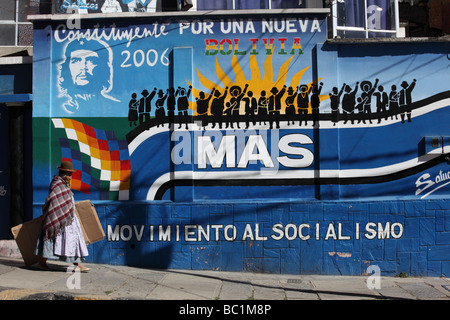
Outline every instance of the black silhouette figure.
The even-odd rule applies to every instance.
[[[185,89],[179,86],[175,94],[176,98],[177,96],[177,101],[176,105],[178,110],[178,116],[182,118],[180,122],[179,127],[180,129],[182,126],[183,121],[186,125],[186,129],[188,129],[188,117],[189,97],[191,92],[192,86],[189,86],[189,91],[188,89],[187,94]]]
[[[233,129],[234,129],[232,119],[232,114],[231,116],[232,110],[232,106],[230,102],[226,102],[225,107],[225,109],[223,113],[226,120],[226,128],[230,127]]]
[[[313,126],[315,126],[319,119],[319,114],[320,100],[319,96],[321,92],[323,84],[324,83],[320,82],[319,86],[314,86],[313,84],[313,88],[311,98],[311,103],[313,119]]]
[[[376,79],[376,80],[373,86],[372,85],[370,81],[363,81],[361,84],[361,88],[363,92],[362,91],[361,97],[364,103],[364,116],[368,118],[370,123],[372,124],[371,117],[372,112],[371,111],[371,99],[374,92],[378,83],[379,79]]]
[[[408,120],[408,122],[411,122],[411,113],[412,111],[411,106],[412,100],[411,93],[414,88],[416,83],[416,78],[415,80],[414,78],[412,83],[408,85],[407,81],[403,81],[401,85],[402,89],[400,91],[399,101],[401,116],[401,122],[404,123],[405,117],[406,116]]]
[[[216,90],[214,94],[214,97],[211,103],[211,107],[212,121],[213,123],[212,128],[214,128],[217,122],[218,125],[221,130],[222,128],[223,114],[225,106],[225,99],[227,95],[228,91],[228,87],[227,86],[223,95],[220,95],[220,91]]]
[[[276,124],[276,128],[280,128],[279,123],[280,120],[281,100],[283,96],[286,91],[286,85],[284,85],[282,89],[280,91],[275,87],[274,86],[271,90],[272,95],[269,97],[269,101],[268,108],[270,118],[269,121],[270,125],[270,129],[273,129],[273,125],[274,121]]]
[[[378,122],[376,123],[381,123],[381,119],[383,114],[385,114],[385,120],[387,120],[388,116],[386,115],[389,99],[387,94],[384,90],[383,86],[380,85],[378,88],[378,92],[376,92],[373,94],[376,98],[377,113],[378,117]]]
[[[247,97],[243,98],[245,102],[246,125],[246,129],[249,128],[249,123],[252,122],[254,126],[255,125],[256,125],[255,113],[256,113],[258,105],[257,106],[257,101],[255,97],[253,97],[253,92],[248,90]]]
[[[309,105],[309,95],[312,89],[312,85],[308,90],[308,85],[300,85],[298,88],[299,92],[297,96],[297,103],[299,119],[299,123],[300,127],[302,124],[303,118],[305,122],[305,125],[307,125],[307,117]]]
[[[398,118],[397,114],[399,113],[399,99],[400,95],[396,90],[396,85],[392,85],[391,87],[391,91],[389,94],[389,112],[391,115],[391,120],[393,120],[393,116],[395,115],[395,119],[397,120]]]
[[[354,113],[356,100],[355,99],[356,94],[358,90],[359,84],[359,82],[356,82],[355,89],[352,91],[351,87],[347,84],[344,89],[345,93],[342,100],[343,115],[345,120],[344,119],[344,124],[346,124],[349,119],[351,120],[351,124],[354,124]]]
[[[175,108],[176,103],[175,92],[174,88],[170,88],[168,91],[167,102],[167,108],[169,118],[174,116]]]
[[[291,87],[289,87],[288,90],[288,96],[285,101],[286,105],[285,113],[288,121],[288,125],[290,125],[291,119],[293,125],[296,114],[295,102],[298,92]]]
[[[364,99],[360,97],[357,98],[357,103],[355,109],[356,110],[358,110],[358,113],[355,113],[354,116],[358,121],[358,124],[362,122],[366,125],[364,111],[364,106],[368,98],[369,97],[365,97]],[[353,122],[352,123],[353,125]]]
[[[169,127],[171,123],[173,123],[175,111],[176,102],[175,91],[175,90],[172,86],[170,89],[169,87],[168,94],[166,103],[167,107],[167,114],[169,122]]]
[[[206,97],[204,92],[203,91],[199,93],[199,98],[196,98],[197,106],[197,113],[202,123],[203,128],[205,129],[208,124],[208,113],[209,103],[215,91],[215,89],[213,89],[211,93],[208,97]]]
[[[340,98],[343,92],[346,85],[345,82],[339,92],[337,87],[333,87],[332,91],[333,92],[329,94],[330,98],[331,112],[331,119],[334,127],[339,120],[339,114]]]
[[[240,104],[248,88],[248,84],[246,84],[243,91],[241,93],[241,88],[238,86],[234,86],[230,88],[230,93],[232,97],[231,97],[230,101],[231,115],[233,119],[232,120],[236,122],[237,128],[240,128],[239,124],[239,120]]]
[[[128,120],[130,123],[130,128],[134,122],[134,126],[136,126],[136,122],[139,120],[138,113],[139,101],[136,99],[137,97],[136,93],[132,93],[132,97],[129,102],[129,109],[128,116]]]
[[[162,124],[165,120],[165,114],[164,105],[165,101],[169,94],[169,90],[168,88],[166,94],[164,94],[163,90],[160,89],[158,92],[158,98],[155,103],[156,109],[155,113],[155,117],[157,121],[157,126],[158,128],[161,122]]]
[[[268,114],[268,98],[266,97],[266,93],[263,89],[263,91],[261,91],[260,97],[258,101],[258,112],[257,110],[258,117],[260,120],[263,119],[265,120],[267,118]],[[264,121],[264,124],[266,124],[266,121]],[[258,123],[261,124],[261,121]]]
[[[151,100],[152,100],[156,93],[157,88],[153,88],[155,89],[149,94],[147,90],[145,88],[141,93],[143,97],[140,100],[138,112],[139,112],[139,120],[140,124],[141,124],[146,121],[150,121],[151,104]]]

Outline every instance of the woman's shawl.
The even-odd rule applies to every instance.
[[[71,224],[73,219],[74,209],[73,194],[65,180],[59,176],[54,176],[50,186],[49,194],[43,207],[43,217],[42,227],[44,234],[44,240],[53,239],[67,226]]]

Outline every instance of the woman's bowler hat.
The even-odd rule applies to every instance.
[[[73,167],[72,162],[68,161],[62,161],[60,166],[56,167],[61,171],[72,172],[72,173],[77,171],[73,169]]]

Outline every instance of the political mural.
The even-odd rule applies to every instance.
[[[54,23],[49,27],[35,30],[35,42],[43,44],[35,56],[35,71],[49,76],[50,81],[35,81],[35,128],[50,128],[35,134],[35,172],[47,172],[64,160],[71,161],[77,170],[71,184],[78,197],[96,200],[164,200],[181,201],[247,199],[305,199],[328,200],[402,197],[415,199],[448,196],[450,179],[446,155],[449,151],[448,108],[450,100],[448,62],[437,43],[414,52],[414,45],[408,44],[402,47],[392,44],[358,46],[327,41],[326,15],[322,14],[234,17],[155,18],[151,19],[83,21],[80,28],[69,28],[65,22]],[[47,173],[43,179],[42,186],[47,184]],[[51,141],[49,151],[45,142]]]

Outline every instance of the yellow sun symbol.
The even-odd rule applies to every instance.
[[[292,56],[281,65],[278,72],[278,77],[274,80],[273,64],[272,61],[273,54],[269,54],[264,63],[264,75],[262,76],[261,71],[258,65],[255,55],[251,55],[249,59],[249,65],[251,72],[251,76],[248,81],[246,76],[235,54],[232,57],[231,67],[235,74],[235,79],[234,83],[227,74],[223,70],[218,61],[216,56],[215,68],[218,79],[222,82],[222,86],[219,85],[202,75],[200,71],[196,68],[197,74],[202,85],[210,91],[214,89],[219,91],[222,96],[227,87],[237,86],[243,88],[248,84],[248,91],[252,91],[256,99],[260,98],[262,90],[268,93],[274,86],[280,91],[284,85],[291,87],[296,91],[304,73],[311,67],[309,66],[295,73],[290,80],[289,86],[287,83],[287,76],[290,64],[294,56]],[[201,90],[192,87],[192,93],[195,98],[199,98]],[[196,108],[197,110],[196,102],[191,101],[189,107],[197,115]],[[317,80],[307,83],[308,88],[312,85],[318,83],[322,78],[317,79]],[[329,95],[319,95],[320,102],[329,98]],[[284,114],[286,105],[282,104],[281,113]],[[241,107],[240,114],[245,114],[245,110]],[[230,95],[227,95],[226,102],[231,98]],[[308,113],[311,113],[311,107],[309,104]],[[211,116],[210,107],[207,113]],[[188,85],[193,85],[188,81]],[[283,100],[287,97],[286,93]]]

